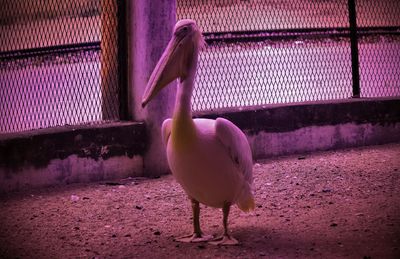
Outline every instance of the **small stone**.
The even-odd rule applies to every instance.
[[[267,255],[265,254],[267,253],[261,252],[260,251],[259,256],[263,257]]]
[[[161,235],[161,232],[157,230],[158,231],[156,231],[152,234],[157,235]]]
[[[204,249],[207,248],[203,245],[198,245],[197,247],[200,249]]]
[[[113,233],[112,238],[114,238],[118,235],[114,234]]]
[[[334,227],[338,226],[338,224],[337,223],[333,223],[329,226]]]
[[[144,208],[140,205],[136,205],[135,208],[139,210],[143,209]]]
[[[70,201],[76,202],[80,199],[79,196],[75,195],[71,195],[70,199],[72,200]]]

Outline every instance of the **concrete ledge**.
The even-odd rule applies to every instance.
[[[140,176],[143,172],[143,155],[145,151],[147,141],[144,123],[124,122],[117,122],[108,124],[84,126],[71,126],[39,130],[14,134],[5,134],[0,137],[0,192],[14,190],[58,184],[66,184],[76,182],[83,182],[122,178],[130,176]]]
[[[253,108],[235,112],[229,111],[219,111],[211,114],[197,113],[195,117],[203,117],[210,118],[223,117],[229,119],[245,132],[249,140],[255,159],[273,156],[332,149],[369,145],[381,144],[400,141],[400,98],[377,98],[372,99],[354,99],[323,102],[315,102],[285,105],[273,105]]]
[[[0,192],[53,185],[123,178],[130,176],[143,176],[143,157],[148,147],[148,139],[144,123],[120,122],[110,124],[55,128],[15,134],[0,135]],[[384,99],[357,99],[337,101],[257,107],[239,111],[221,111],[205,114],[196,113],[196,117],[205,117],[209,118],[224,117],[230,120],[243,129],[249,140],[255,159],[273,156],[368,145],[381,144],[400,141],[400,98],[386,98]]]

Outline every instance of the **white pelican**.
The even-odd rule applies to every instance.
[[[186,19],[176,22],[172,38],[154,70],[151,75],[144,94],[142,102],[143,107],[163,88],[175,79],[179,78],[176,100],[172,119],[164,120],[162,127],[162,137],[166,147],[168,164],[175,178],[185,191],[192,202],[194,233],[176,240],[184,242],[192,242],[211,241],[210,243],[220,245],[231,245],[238,244],[238,241],[229,234],[227,221],[231,204],[237,204],[240,209],[246,212],[254,209],[255,204],[252,189],[252,156],[249,144],[243,132],[231,122],[222,118],[212,119],[192,119],[191,108],[191,99],[198,59],[199,50],[203,47],[204,41],[201,31],[193,20]],[[200,228],[199,217],[200,210],[199,203],[218,208],[222,208],[224,232],[222,236],[217,238],[203,234]]]

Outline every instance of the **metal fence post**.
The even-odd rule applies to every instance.
[[[352,97],[355,98],[359,98],[360,96],[360,84],[359,67],[358,44],[357,31],[356,8],[355,1],[357,0],[348,0],[349,17],[350,31],[351,50],[352,70],[353,93]]]
[[[112,105],[114,100],[117,99],[118,93],[113,91],[117,89],[118,83],[118,72],[117,68],[118,56],[117,46],[118,42],[117,35],[117,0],[101,0],[101,72],[101,82],[102,104],[102,119],[105,120],[113,119],[113,115],[115,112]]]
[[[146,176],[156,176],[170,172],[167,162],[165,148],[161,138],[161,126],[163,121],[167,118],[172,116],[172,111],[175,97],[176,87],[172,86],[163,89],[144,110],[141,106],[142,96],[152,71],[160,58],[171,37],[173,28],[176,20],[176,4],[175,0],[129,0],[128,17],[129,22],[128,35],[128,60],[129,58],[128,86],[129,98],[128,103],[130,115],[136,121],[141,120],[146,122],[148,142],[147,151],[144,157],[144,172]]]
[[[117,26],[118,54],[118,69],[119,95],[119,120],[127,120],[131,119],[128,112],[128,91],[127,78],[128,70],[127,47],[128,43],[127,28],[127,9],[128,5],[126,0],[114,0],[117,1]]]

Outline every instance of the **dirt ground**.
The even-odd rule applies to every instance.
[[[232,208],[229,220],[231,233],[242,243],[238,246],[220,247],[204,243],[183,244],[175,242],[173,238],[192,232],[190,204],[180,186],[169,176],[153,179],[135,178],[112,182],[78,184],[10,194],[0,198],[0,258],[260,258],[400,258],[400,144],[385,145],[283,157],[259,161],[254,166],[256,201],[256,210],[248,214],[242,213],[236,206]],[[222,210],[202,206],[201,221],[203,231],[216,235],[222,232]]]

